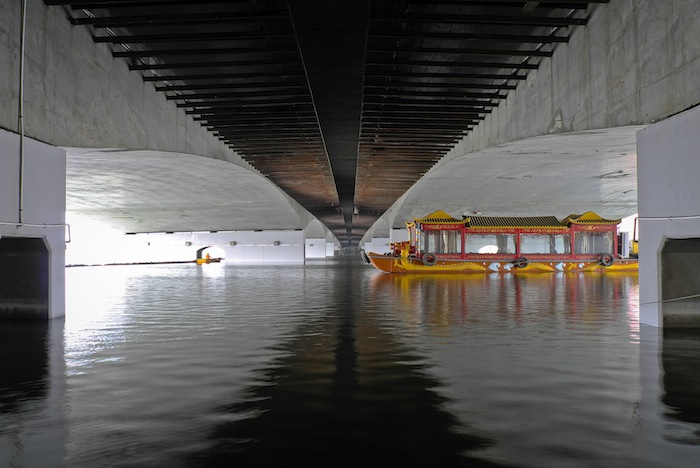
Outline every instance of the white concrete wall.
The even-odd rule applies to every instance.
[[[365,249],[367,252],[384,253],[388,253],[390,250],[390,245],[391,240],[387,237],[373,237],[370,242],[365,242]]]
[[[295,231],[238,231],[229,233],[229,247],[224,246],[226,263],[257,264],[285,264],[289,263],[304,264],[304,234],[302,230]],[[236,241],[235,247],[230,245],[230,241]]]
[[[660,261],[661,251],[665,239],[700,238],[700,106],[645,128],[638,133],[638,201],[639,205],[640,317],[642,323],[658,326],[663,324],[662,315],[671,309],[661,307],[661,280],[662,266]],[[700,307],[685,303],[674,306],[672,314],[677,315],[687,315],[690,321],[694,315],[700,324]]]
[[[303,230],[269,230],[263,231],[182,232],[169,234],[163,233],[146,233],[131,235],[121,235],[114,237],[105,237],[94,245],[93,250],[74,252],[68,247],[68,265],[124,263],[175,262],[195,261],[197,250],[206,247],[215,247],[227,264],[303,264],[305,259],[305,244]],[[325,244],[321,243],[322,249],[325,249]]]
[[[392,229],[390,234],[391,238],[391,242],[400,242],[407,241],[409,240],[408,233],[407,229],[403,228],[401,229],[394,229],[396,228]]]
[[[49,251],[49,319],[65,316],[65,245],[66,237],[65,216],[65,203],[66,197],[65,186],[66,158],[64,150],[28,138],[24,139],[24,169],[23,224],[19,225],[19,170],[20,164],[19,135],[0,130],[0,237],[8,236],[38,238],[43,238]]]
[[[305,238],[305,258],[326,258],[326,243],[325,238]]]

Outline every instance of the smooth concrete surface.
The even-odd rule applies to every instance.
[[[28,138],[24,138],[24,157],[22,218],[20,223],[19,209],[20,205],[20,140],[18,135],[0,130],[0,237],[21,237],[42,239],[48,250],[48,268],[49,282],[47,318],[56,318],[65,315],[65,246],[66,238],[65,211],[66,190],[65,180],[66,166],[65,151]],[[9,315],[35,314],[19,301],[16,305],[8,304],[2,306],[11,311]]]
[[[248,169],[227,162],[189,154],[122,150],[94,150],[69,148],[67,155],[67,211],[101,222],[122,232],[174,232],[273,229],[301,229],[306,227],[314,218],[267,179]]]
[[[665,266],[662,261],[662,251],[667,239],[700,239],[700,185],[697,180],[700,175],[700,106],[689,110],[645,128],[638,133],[638,168],[639,200],[640,318],[643,323],[659,326],[700,327],[700,301],[690,296],[687,301],[664,297],[662,293],[662,274]],[[700,274],[700,265],[694,274],[680,280],[691,283],[684,290],[700,295],[700,283],[696,280]]]
[[[372,240],[365,243],[364,248],[367,252],[382,253],[389,253],[391,250],[390,243],[395,241],[388,237],[373,237]]]
[[[589,211],[593,211],[604,217],[614,219],[634,215],[637,211],[636,151],[635,136],[640,126],[540,136],[508,144],[504,144],[465,154],[436,166],[402,197],[391,215],[391,228],[400,228],[415,217],[422,217],[440,208],[455,217],[479,213],[494,216],[526,216],[551,215],[560,218]]]
[[[325,238],[311,238],[307,237],[305,240],[305,258],[326,258],[326,245]]]

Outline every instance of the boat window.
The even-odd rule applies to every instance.
[[[451,230],[439,231],[423,231],[422,248],[422,252],[443,253],[461,253],[461,231]]]
[[[570,254],[570,236],[561,234],[521,234],[520,239],[521,244],[520,249],[521,253],[566,254]]]
[[[510,254],[515,254],[515,234],[468,234],[466,237],[465,248],[465,252],[470,253],[487,253]]]
[[[592,254],[609,253],[613,252],[613,232],[575,232],[575,254]]]

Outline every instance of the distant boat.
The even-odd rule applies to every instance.
[[[469,216],[461,219],[455,218],[439,209],[423,218],[417,218],[407,223],[408,241],[391,243],[389,253],[361,252],[363,259],[385,273],[486,273],[531,272],[638,271],[638,262],[636,258],[623,258],[618,249],[620,238],[617,231],[620,220],[605,219],[590,211],[580,215],[571,215],[561,221],[553,216],[518,217]]]
[[[224,259],[220,257],[215,258],[211,257],[207,258],[199,258],[195,260],[198,265],[212,263],[218,263],[220,262]]]

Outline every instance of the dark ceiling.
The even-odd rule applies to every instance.
[[[324,223],[345,246],[356,245],[372,223],[476,125],[552,53],[558,44],[567,42],[575,27],[585,26],[594,6],[609,0],[536,1],[406,0],[92,0],[74,1],[44,0],[45,5],[64,6],[72,25],[91,28],[95,42],[110,44],[113,56],[127,61],[131,69],[200,123]]]

